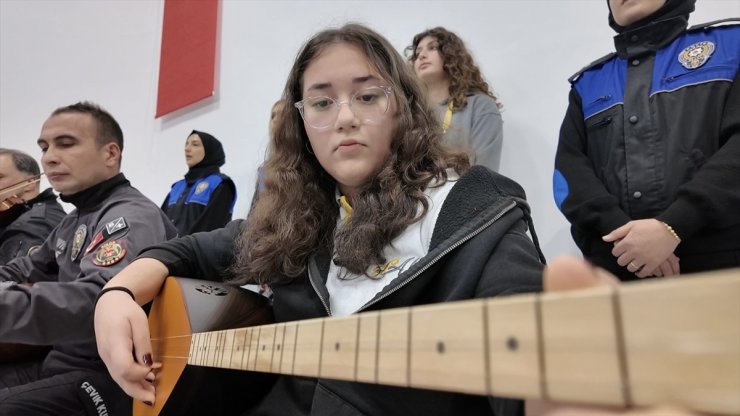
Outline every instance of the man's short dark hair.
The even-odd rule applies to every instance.
[[[88,101],[84,101],[58,108],[50,115],[52,116],[68,113],[79,113],[88,114],[92,116],[96,123],[97,129],[96,139],[99,145],[103,145],[111,142],[115,142],[122,152],[123,148],[123,133],[118,123],[111,114],[96,104]]]
[[[40,174],[40,168],[37,162],[34,158],[23,152],[14,149],[0,148],[0,155],[10,155],[16,169],[21,172],[26,173],[32,176],[36,176]]]

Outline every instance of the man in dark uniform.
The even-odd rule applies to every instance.
[[[41,160],[46,176],[63,201],[73,204],[76,209],[66,216],[40,247],[27,256],[15,259],[0,268],[0,342],[54,346],[42,362],[0,365],[0,415],[128,415],[131,411],[131,401],[115,384],[108,374],[96,350],[92,320],[95,298],[104,284],[135,257],[142,248],[176,236],[176,230],[161,210],[131,185],[120,171],[123,134],[114,118],[95,104],[84,102],[57,109],[43,125],[38,143],[43,155]]]
[[[47,188],[41,193],[38,181],[7,192],[1,191],[17,183],[39,177],[40,171],[38,164],[31,156],[17,150],[0,148],[0,202],[7,200],[12,196],[18,197],[22,202],[0,211],[0,266],[17,257],[24,256],[41,245],[46,238],[66,214],[57,199],[51,188]]]

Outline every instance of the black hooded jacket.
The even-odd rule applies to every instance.
[[[180,236],[191,234],[197,232],[208,231],[225,226],[231,219],[236,196],[236,189],[234,183],[227,175],[220,173],[220,168],[225,162],[225,154],[221,143],[210,134],[193,130],[191,134],[197,134],[203,143],[205,154],[204,159],[196,165],[190,168],[183,179],[173,184],[170,192],[164,201],[161,207],[177,228]]]
[[[544,259],[537,245],[526,234],[528,229],[534,234],[524,191],[516,182],[476,165],[463,175],[455,184],[443,204],[435,225],[428,253],[394,279],[359,310],[361,312],[477,298],[500,296],[541,290],[541,276]],[[399,415],[461,415],[516,416],[524,414],[521,401],[463,394],[338,381],[337,380],[282,376],[252,415],[340,416]],[[171,275],[216,280],[234,278],[230,267],[234,260],[236,241],[246,222],[237,219],[223,229],[172,240],[144,251],[140,256],[159,260],[166,265]],[[331,258],[328,247],[317,247],[316,254],[309,259],[306,273],[290,282],[272,285],[274,314],[277,323],[328,316],[330,297],[326,284]],[[253,392],[254,386],[239,386],[245,392]]]

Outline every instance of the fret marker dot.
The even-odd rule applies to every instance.
[[[444,342],[440,341],[436,344],[437,353],[442,354],[445,352],[445,346]]]
[[[338,342],[336,342],[335,345],[335,351],[339,351],[340,347],[340,343]]]
[[[263,343],[262,348],[263,352],[264,351],[266,347]]]
[[[511,351],[516,351],[518,348],[518,343],[517,339],[513,337],[509,337],[506,342],[507,348]]]
[[[279,345],[281,344],[277,344],[276,349],[277,347],[278,352],[279,351],[281,346]]]

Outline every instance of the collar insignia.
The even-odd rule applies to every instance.
[[[686,69],[697,69],[707,62],[716,48],[714,43],[710,41],[703,41],[692,44],[679,53],[678,60]]]

